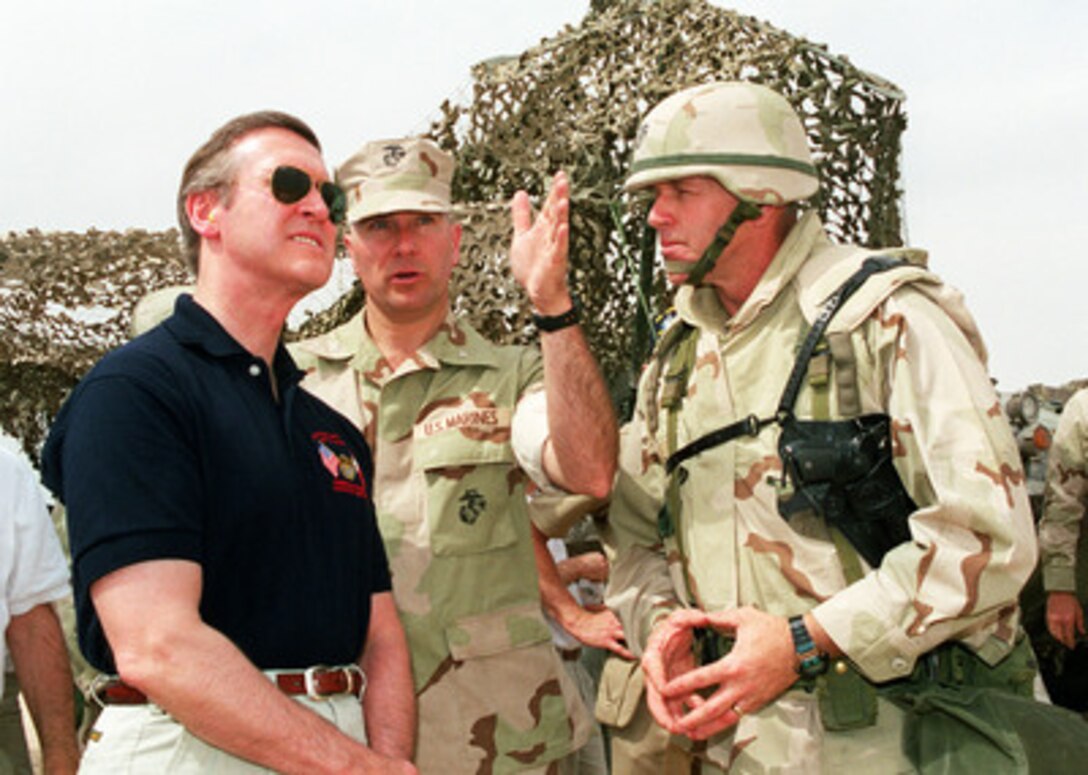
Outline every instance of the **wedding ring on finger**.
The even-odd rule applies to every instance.
[[[731,709],[738,718],[738,719],[744,716],[745,712],[739,705],[739,703],[734,703],[731,707]]]

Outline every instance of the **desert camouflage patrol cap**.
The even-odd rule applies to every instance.
[[[432,212],[450,212],[450,186],[454,164],[452,156],[441,149],[433,141],[423,138],[405,138],[367,142],[336,170],[336,181],[347,193],[347,220],[352,223],[378,215],[401,211]]]
[[[774,91],[754,83],[735,81],[709,83],[685,89],[665,99],[648,113],[638,133],[630,173],[624,186],[629,192],[669,180],[698,175],[711,176],[737,198],[760,205],[779,205],[808,198],[818,190],[818,179],[801,121],[786,99]]]

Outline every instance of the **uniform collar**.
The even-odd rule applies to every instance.
[[[229,334],[215,318],[186,293],[178,296],[173,315],[163,322],[163,326],[184,346],[202,350],[212,357],[218,359],[244,359],[248,364],[257,357],[248,351]],[[303,376],[284,346],[282,339],[278,344],[273,360],[273,369],[280,387],[299,382]]]
[[[421,369],[440,369],[443,365],[495,367],[499,365],[494,344],[485,339],[466,322],[458,319],[450,312],[446,317],[438,332],[424,344],[397,370],[398,374]],[[364,326],[365,309],[345,324],[325,334],[300,343],[298,347],[303,351],[329,361],[349,361],[352,368],[365,374],[373,380],[384,382],[375,375],[393,376],[385,366],[385,359]]]
[[[810,211],[802,216],[792,228],[752,292],[732,319],[722,306],[715,290],[706,286],[697,287],[683,286],[677,290],[675,303],[679,316],[692,325],[713,330],[738,330],[747,326],[771,303],[794,278],[807,257],[818,242],[827,240],[821,221],[815,212]]]

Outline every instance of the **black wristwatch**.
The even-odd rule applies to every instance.
[[[796,652],[800,659],[797,671],[802,677],[811,679],[823,674],[828,668],[828,656],[818,650],[804,622],[803,616],[794,616],[789,619],[789,625]]]
[[[579,306],[577,299],[572,295],[571,300],[572,304],[571,308],[562,314],[551,316],[545,316],[533,312],[531,317],[534,324],[540,332],[553,332],[576,324],[580,321]]]

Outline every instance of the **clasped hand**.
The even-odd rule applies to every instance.
[[[738,723],[743,715],[757,711],[790,687],[797,680],[796,659],[787,619],[749,607],[713,613],[693,610],[678,610],[655,626],[642,658],[649,707],[657,722],[670,733],[684,735],[695,740],[706,739]],[[719,660],[703,666],[696,665],[693,649],[695,628],[709,627],[734,638],[733,650]]]

